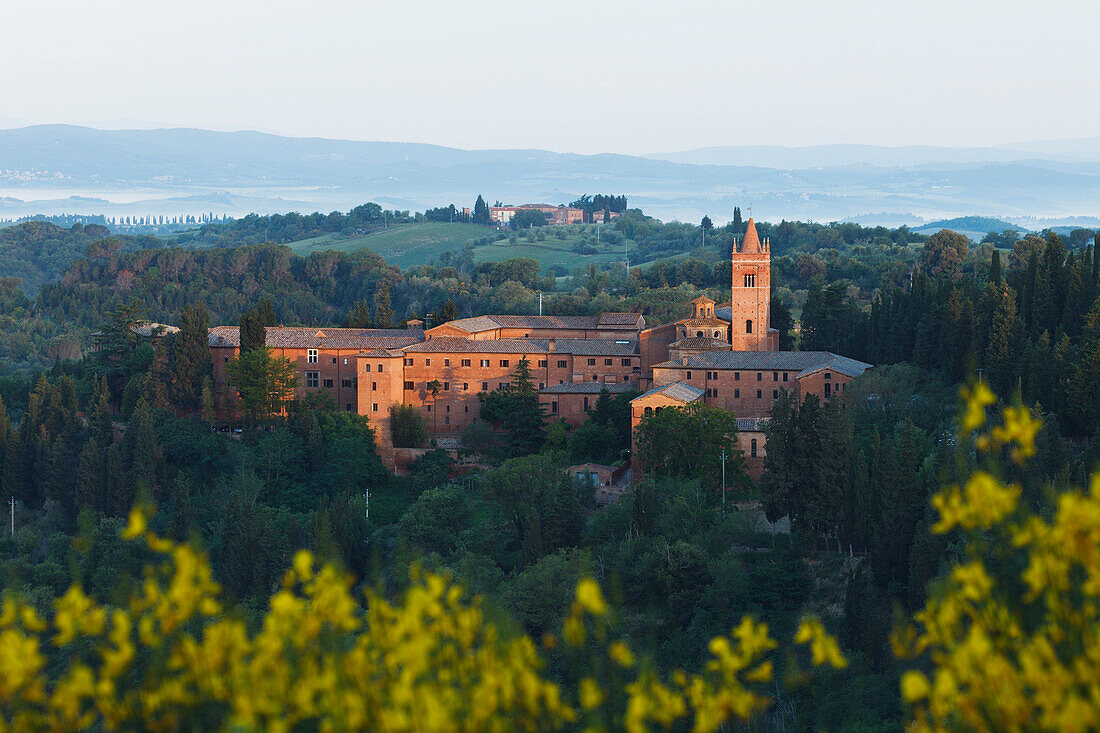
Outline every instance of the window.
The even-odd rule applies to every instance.
[[[427,412],[429,412],[429,414],[432,410],[432,406],[433,405],[429,404],[425,407],[427,407]]]
[[[319,383],[319,373],[314,371],[306,372],[306,386],[310,388],[314,388],[318,387]]]
[[[446,413],[450,413],[451,409],[451,407],[450,405],[446,405],[445,407],[445,411]]]
[[[715,338],[719,338],[719,331],[715,330],[713,333],[713,337]]]
[[[552,401],[551,404],[551,412],[555,414],[558,412],[558,404],[556,401]]]
[[[445,425],[449,425],[450,423],[450,418],[451,417],[447,416],[445,418]]]
[[[605,366],[612,366],[613,364],[613,359],[609,358],[605,358],[604,363]]]
[[[450,360],[449,358],[445,358],[444,361],[444,366],[446,367],[450,367]]]
[[[371,370],[371,366],[368,362],[364,367],[364,371],[368,374]]]
[[[787,372],[783,372],[782,377],[782,381],[787,382],[788,380],[788,374]]]
[[[343,362],[345,366],[346,365],[348,364],[348,359],[346,358],[344,358]]]
[[[490,363],[488,359],[484,359],[480,360],[480,366],[484,368],[488,368],[490,365]]]
[[[686,379],[688,379],[688,380],[692,379],[692,373],[691,371],[687,371],[686,374]]]
[[[377,372],[379,372],[379,373],[383,372],[383,366],[382,364],[378,364],[377,367]]]
[[[540,382],[538,386],[538,389],[541,390],[545,388],[545,384],[542,382]]]
[[[757,375],[757,382],[762,381],[762,372],[758,372]]]
[[[465,405],[464,408],[464,412],[467,413],[469,412],[469,405]]]
[[[538,366],[539,368],[543,368],[547,367],[547,360],[539,360],[538,362]]]
[[[431,366],[431,360],[430,358],[426,358],[425,361],[425,366]]]
[[[505,368],[509,367],[509,360],[505,359],[501,359],[499,363],[499,367]]]
[[[744,275],[744,287],[748,288],[751,287],[755,287],[755,274],[750,273]]]
[[[825,383],[824,387],[825,387],[824,393],[826,398],[830,397],[831,393],[831,383]]]
[[[449,391],[450,387],[449,382],[444,382],[443,385],[443,390],[445,391]]]
[[[557,363],[557,367],[560,368],[566,368],[568,363],[567,360],[558,360]]]
[[[352,379],[348,379],[344,378],[346,379],[342,379],[341,384],[343,388],[348,388],[352,387]]]
[[[779,379],[779,373],[777,372],[773,372],[773,382],[777,382]]]
[[[487,392],[489,388],[488,386],[488,382],[482,382],[481,385],[481,390]]]
[[[632,362],[633,361],[629,358],[623,358],[625,359],[621,359],[621,366],[627,367],[631,366]]]
[[[338,363],[338,359],[336,357],[332,357],[332,364],[334,364],[334,365]]]
[[[747,320],[746,323],[746,333],[748,334],[752,334],[752,329],[753,325],[751,320]]]
[[[334,386],[334,382],[332,378],[327,378],[323,380],[323,386],[326,388],[331,388]]]
[[[735,387],[734,394],[735,399],[739,399],[740,397],[740,391],[737,387],[736,389]]]
[[[410,391],[415,389],[414,383],[411,381],[405,381],[404,384],[404,390]]]
[[[405,366],[412,366],[413,364],[413,359],[411,358],[405,358],[404,363]]]
[[[595,366],[596,362],[596,358],[589,358],[586,363],[590,366]]]
[[[225,358],[224,356],[224,361],[226,364],[229,360],[229,357],[227,356]]]
[[[830,380],[831,378],[831,374],[830,372],[826,372],[824,375],[824,379],[826,380]]]
[[[468,391],[469,389],[469,383],[463,383],[462,386],[462,390],[464,391]]]
[[[372,391],[376,391],[377,389],[377,383],[372,381],[371,386]]]
[[[762,390],[759,390],[758,388],[757,393],[756,395],[758,400],[762,398]]]
[[[498,385],[498,390],[501,391],[507,391],[510,385],[506,382],[500,382]]]
[[[461,366],[464,367],[470,367],[471,365],[471,360],[469,359],[462,359],[461,362]]]
[[[644,414],[647,418],[653,414],[653,408],[648,406],[644,408]]]
[[[378,410],[378,403],[372,403],[372,410],[373,412],[377,412]]]
[[[353,408],[352,403],[346,403],[345,406],[345,411],[348,412],[352,412]]]
[[[314,364],[318,363],[318,349],[307,349],[307,363]]]
[[[589,398],[590,397],[586,396],[583,399],[583,403],[584,409],[586,412],[589,408]]]
[[[779,390],[774,388],[773,393],[773,399],[778,399],[779,397]]]
[[[755,458],[757,457],[757,438],[752,438],[750,445],[750,457]]]
[[[740,372],[735,372],[734,375],[734,380],[736,381],[740,381]]]
[[[696,333],[696,337],[704,337],[704,332],[702,331],[697,331]]]

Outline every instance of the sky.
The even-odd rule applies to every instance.
[[[464,148],[542,148],[561,152],[645,154],[723,145],[811,145],[835,143],[976,146],[1040,139],[1080,138],[1100,135],[1100,3],[1088,1],[784,1],[633,0],[629,2],[361,0],[3,0],[0,4],[0,127],[59,122],[106,127],[188,126],[222,130],[253,129],[285,135],[431,143]]]

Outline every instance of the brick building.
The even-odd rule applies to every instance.
[[[731,304],[719,305],[705,296],[694,300],[690,317],[650,328],[639,313],[605,313],[598,316],[546,316],[486,315],[456,320],[424,331],[415,321],[407,329],[267,328],[267,346],[294,364],[299,378],[298,394],[327,392],[341,409],[368,416],[377,430],[380,455],[389,467],[396,465],[388,419],[393,405],[411,405],[421,412],[433,437],[455,437],[481,414],[479,394],[507,388],[519,361],[525,358],[547,414],[579,427],[603,388],[614,394],[644,392],[631,402],[632,426],[654,411],[698,401],[732,411],[743,425],[739,441],[753,472],[758,474],[764,447],[761,421],[784,389],[801,400],[811,393],[827,398],[846,389],[848,383],[871,365],[827,352],[777,352],[778,333],[770,327],[770,251],[750,219],[744,240],[735,254]],[[226,365],[240,350],[239,328],[220,325],[209,330],[215,385],[222,400],[222,417],[232,412],[232,391],[226,381]],[[634,478],[642,474],[636,452],[632,464]]]

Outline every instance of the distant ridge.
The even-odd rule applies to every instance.
[[[729,220],[734,207],[751,205],[759,220],[799,219],[829,222],[881,211],[885,221],[953,219],[962,216],[1060,219],[1100,215],[1100,140],[1026,143],[1032,149],[904,147],[833,145],[799,148],[756,146],[709,148],[651,156],[611,154],[583,155],[537,150],[467,150],[427,144],[283,137],[259,132],[222,132],[194,129],[101,130],[69,125],[42,125],[0,131],[0,219],[37,213],[131,215],[195,213],[230,214],[347,210],[370,199],[390,208],[417,210],[443,205],[471,206],[479,193],[489,201],[567,203],[586,193],[626,194],[631,204],[658,218],[698,222],[705,214],[718,224]],[[73,196],[103,199],[106,203],[82,200]]]
[[[973,216],[969,216],[931,222],[912,230],[919,233],[928,233],[944,229],[949,229],[961,232],[971,231],[986,234],[992,232],[999,233],[1008,230],[1023,232],[1027,231],[1027,228],[996,218]]]

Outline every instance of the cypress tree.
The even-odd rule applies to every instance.
[[[995,285],[1000,285],[1002,281],[1002,270],[1001,259],[999,250],[994,249],[991,261],[989,275],[989,281]]]
[[[261,314],[258,310],[252,309],[242,316],[240,324],[240,350],[242,354],[266,345],[266,331]]]
[[[374,323],[377,328],[393,328],[393,313],[388,285],[383,281],[376,290],[374,300]]]

